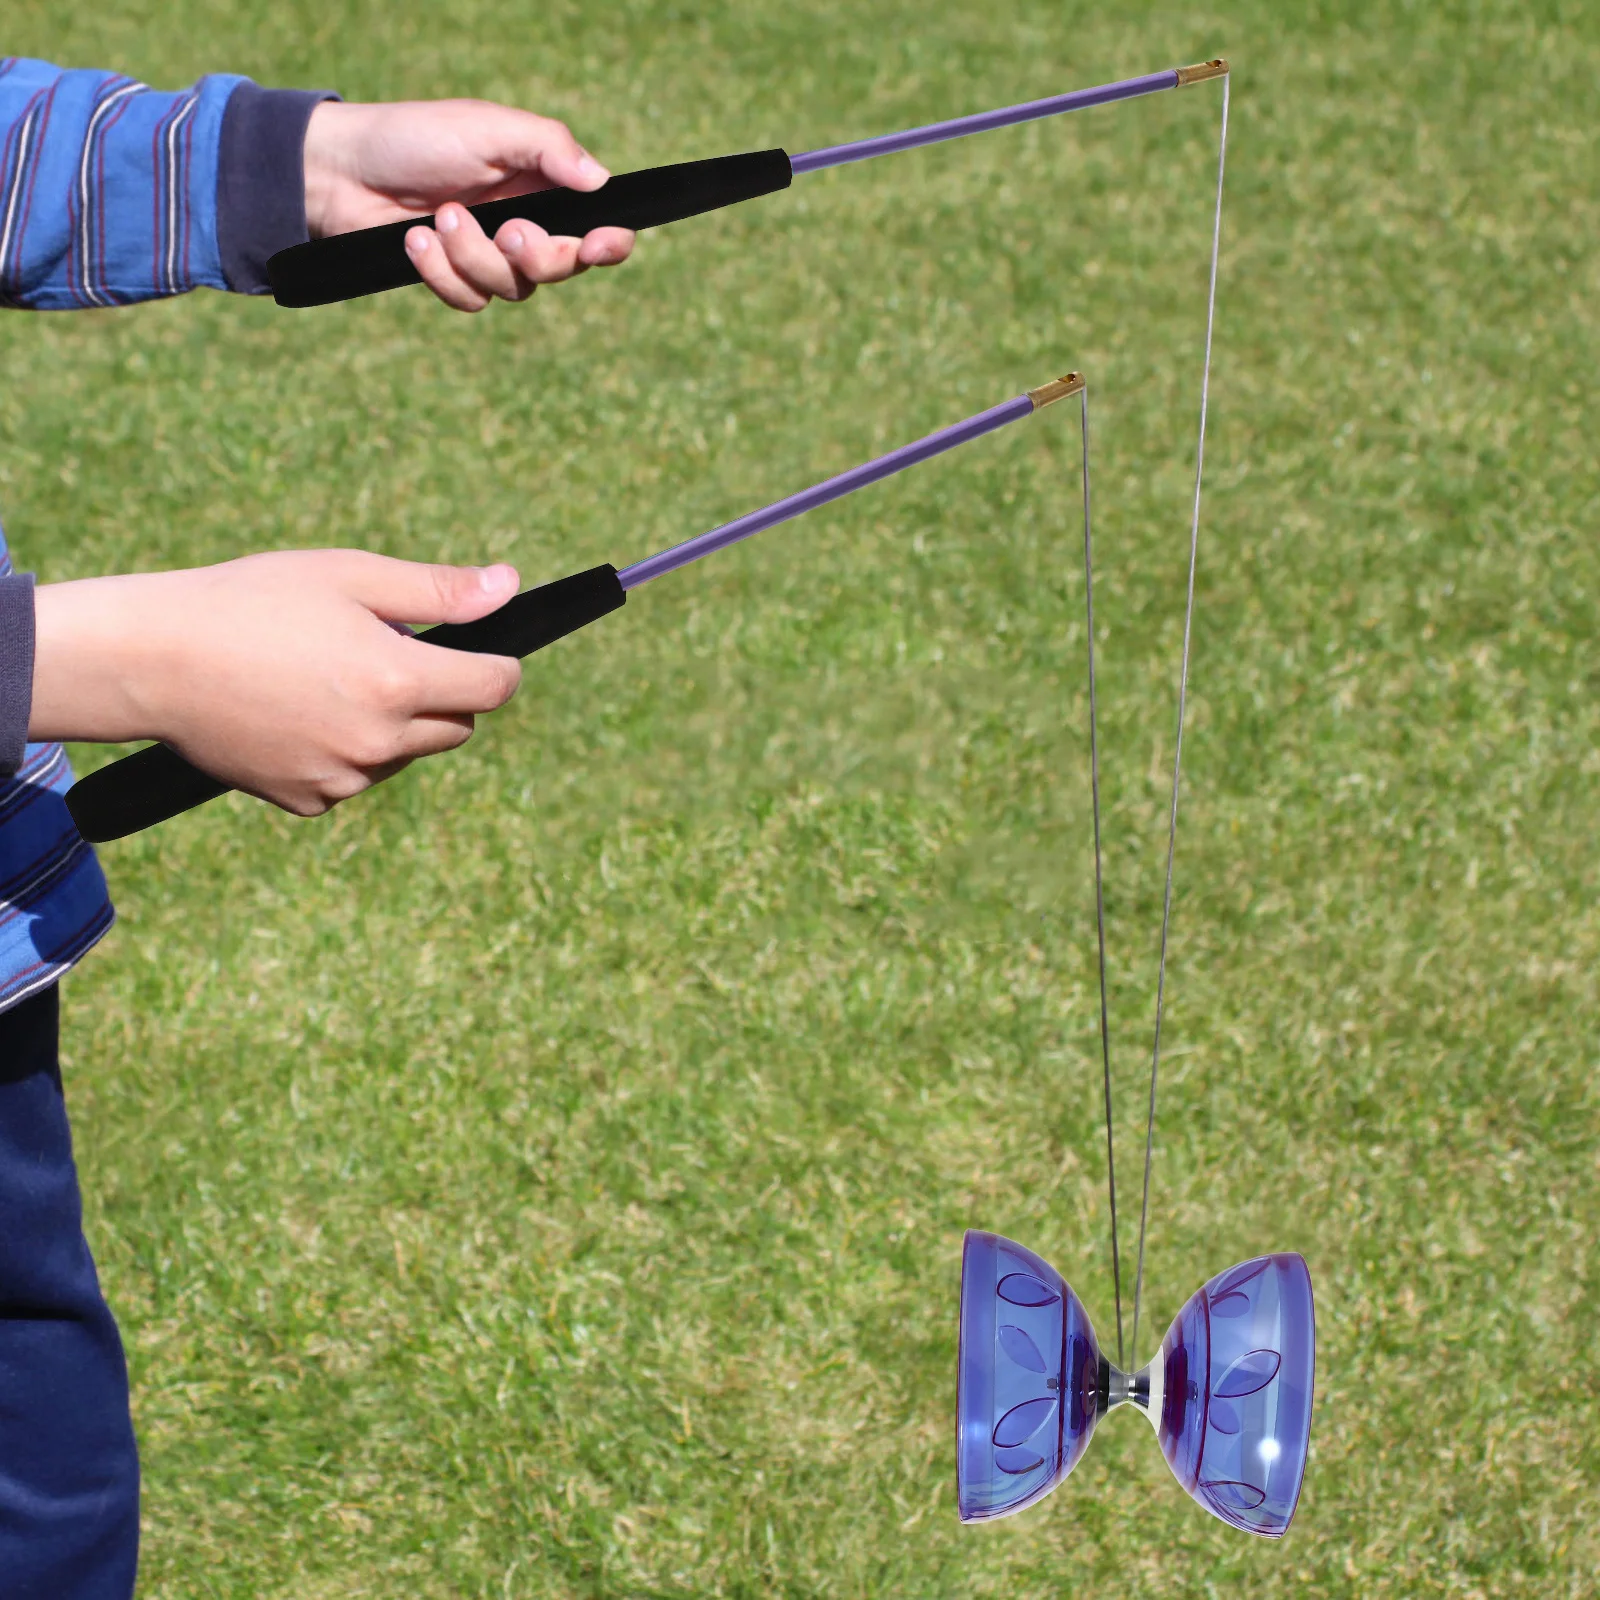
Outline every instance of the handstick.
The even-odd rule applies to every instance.
[[[586,193],[558,188],[468,207],[489,236],[513,217],[533,221],[555,236],[581,236],[602,225],[641,230],[694,216],[787,188],[797,175],[1172,89],[1227,75],[1228,63],[1220,58],[792,156],[777,148],[614,175],[601,189]],[[278,305],[301,308],[343,301],[422,281],[403,246],[406,233],[413,225],[433,225],[432,215],[309,241],[274,254],[268,262],[268,274]]]
[[[666,573],[995,430],[1083,389],[1082,377],[1073,372],[621,570],[608,564],[523,592],[489,615],[470,623],[438,625],[417,635],[418,640],[452,649],[524,657],[621,607],[630,591]],[[68,810],[83,837],[94,844],[114,840],[148,828],[227,792],[229,786],[195,767],[167,745],[157,743],[103,767],[76,783],[67,795]]]

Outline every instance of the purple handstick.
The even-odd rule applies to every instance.
[[[1200,69],[1171,69],[1156,73],[888,134],[791,156],[791,171],[796,175],[1078,110],[1171,89],[1193,79],[1183,76]]]
[[[1083,377],[1070,373],[945,429],[617,572],[609,563],[522,593],[493,613],[466,624],[442,624],[418,636],[423,642],[454,649],[524,657],[621,607],[629,590],[774,525],[786,521],[1084,390]],[[226,793],[226,785],[199,770],[166,745],[154,745],[101,769],[74,787],[68,805],[76,825],[91,843],[124,837]],[[138,765],[118,778],[113,770],[130,762]]]
[[[1080,390],[1083,382],[1075,374],[1023,394],[756,511],[747,514],[623,569],[617,576],[624,592],[778,524],[800,515],[1028,415],[1041,406]]]
[[[576,236],[608,224],[634,229],[653,228],[786,189],[796,175],[1222,77],[1229,71],[1226,61],[1217,59],[792,156],[775,148],[618,174],[602,190],[583,194],[561,189],[485,202],[470,208],[489,234],[514,215],[538,221],[552,233]],[[280,305],[320,305],[395,288],[417,279],[401,243],[408,224],[402,221],[292,245],[274,255],[268,267]]]

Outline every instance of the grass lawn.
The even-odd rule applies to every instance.
[[[1296,1526],[1280,1546],[1231,1533],[1181,1494],[1140,1421],[1111,1418],[1071,1481],[1023,1518],[963,1529],[953,1513],[954,1322],[962,1229],[992,1226],[1041,1250],[1112,1329],[1096,1037],[1075,421],[1068,405],[670,579],[530,664],[521,696],[470,744],[311,824],[236,797],[105,852],[121,927],[66,985],[66,1061],[93,1242],[128,1341],[147,1475],[143,1594],[153,1597],[1586,1595],[1600,1566],[1597,1326],[1600,666],[1593,387],[1600,351],[1600,25],[1578,0],[1108,6],[1069,0],[780,5],[258,0],[10,0],[3,48],[178,85],[214,68],[361,97],[484,94],[563,114],[616,170],[781,143],[792,151],[1226,52],[1237,74],[1147,1304],[1154,1334],[1206,1276],[1256,1251],[1300,1249],[1312,1264],[1320,1340],[1313,1456]],[[631,265],[468,319],[413,291],[306,313],[209,294],[130,311],[0,319],[0,503],[20,564],[48,580],[338,542],[427,559],[514,559],[528,583],[647,553],[1076,365],[1094,384],[1103,739],[1120,1167],[1136,1199],[1219,96],[1214,85],[811,178],[787,194],[647,236]]]

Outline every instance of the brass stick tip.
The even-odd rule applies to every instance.
[[[1181,87],[1225,76],[1229,73],[1229,62],[1224,58],[1217,58],[1206,62],[1177,68],[1176,72],[1177,78],[1176,87]]]
[[[1086,380],[1081,373],[1071,372],[1062,377],[1027,392],[1035,411],[1068,396],[1081,392],[1086,388]]]

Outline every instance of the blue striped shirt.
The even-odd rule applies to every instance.
[[[274,250],[305,238],[301,146],[311,107],[326,95],[262,90],[237,75],[212,75],[177,93],[156,91],[117,73],[57,67],[25,58],[0,58],[0,307],[55,310],[123,305],[204,288],[264,293],[266,260]],[[74,779],[64,751],[57,743],[28,743],[18,769],[0,776],[0,1012],[55,982],[107,932],[114,916],[100,864],[71,822],[63,797]],[[0,579],[13,572],[4,536],[0,531]]]

